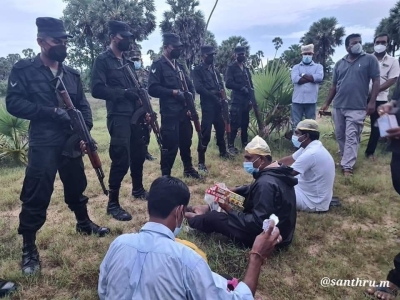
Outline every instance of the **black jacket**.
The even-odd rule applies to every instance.
[[[231,101],[232,99],[232,104],[239,104],[248,105],[250,100],[249,95],[244,93],[240,90],[244,87],[248,87],[247,78],[249,78],[251,88],[254,88],[250,72],[247,67],[243,67],[243,71],[239,65],[237,61],[228,66],[226,73],[226,87],[232,90]],[[246,76],[247,73],[247,77]]]
[[[138,80],[133,63],[127,61],[124,55],[121,60],[116,57],[110,48],[97,57],[94,63],[92,72],[91,89],[92,96],[99,99],[106,100],[107,115],[115,115],[132,116],[135,110],[136,102],[129,99],[125,98],[124,94],[126,89],[132,89],[136,90],[134,83],[126,69],[121,67],[127,63],[128,63],[136,78]]]
[[[212,68],[203,63],[194,68],[193,73],[192,72],[194,86],[196,91],[200,96],[200,102],[202,107],[214,107],[220,110],[221,109],[220,100],[220,90],[225,88],[224,87],[220,74],[218,72],[214,72]],[[215,77],[216,75],[218,79],[218,85]]]
[[[400,127],[400,77],[397,81],[394,92],[392,98],[392,100],[396,100],[397,102],[397,107],[399,108],[396,114],[397,121]],[[400,140],[396,139],[392,139],[390,142],[388,149],[390,151],[400,154]]]
[[[296,197],[294,187],[297,183],[297,179],[291,175],[292,169],[287,167],[280,167],[276,168],[267,168],[255,174],[254,177],[255,181],[250,185],[240,187],[236,192],[245,197],[244,207],[243,212],[238,212],[233,210],[229,212],[229,225],[234,228],[248,234],[249,240],[254,241],[255,237],[262,232],[263,221],[269,218],[271,214],[275,214],[279,219],[278,227],[283,240],[279,247],[287,247],[292,241],[295,228],[297,215],[296,208]]]
[[[162,57],[154,61],[150,69],[148,84],[148,91],[150,96],[157,98],[159,98],[161,115],[172,117],[176,117],[181,116],[184,111],[184,104],[178,101],[173,95],[173,90],[183,90],[178,72],[173,68],[164,56],[160,56]],[[194,87],[189,77],[185,73],[185,78],[190,92],[191,92],[195,98],[195,92]],[[180,70],[184,72],[183,66],[179,65]]]
[[[54,76],[50,69],[42,63],[39,54],[34,58],[21,60],[14,65],[10,74],[8,84],[6,100],[6,106],[9,113],[19,118],[30,120],[29,137],[29,142],[30,146],[62,146],[65,142],[72,132],[59,122],[53,119],[54,109],[59,106],[53,84],[50,83]],[[91,110],[86,98],[83,90],[79,72],[62,64],[62,78],[73,103],[76,108],[81,111],[86,124],[90,131],[93,125]]]

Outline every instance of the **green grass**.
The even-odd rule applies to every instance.
[[[320,278],[385,280],[387,272],[392,266],[392,259],[399,250],[399,197],[392,189],[389,165],[390,156],[382,150],[378,150],[378,159],[375,163],[365,160],[362,155],[365,145],[361,147],[354,178],[345,181],[338,169],[334,190],[335,195],[341,198],[344,207],[334,209],[329,213],[320,215],[299,213],[294,242],[289,250],[270,259],[263,268],[258,287],[258,294],[264,299],[362,299],[363,287],[334,287],[324,288],[320,286]],[[17,281],[20,286],[19,292],[9,299],[97,299],[97,286],[99,266],[110,244],[120,233],[137,232],[148,219],[146,202],[133,200],[130,195],[131,185],[129,175],[124,180],[121,195],[122,205],[135,216],[131,222],[117,222],[105,214],[107,199],[103,194],[87,158],[85,158],[88,186],[86,193],[90,198],[89,209],[92,219],[97,223],[112,228],[112,236],[101,238],[80,236],[75,233],[75,218],[63,202],[62,185],[57,177],[55,189],[47,215],[47,221],[38,234],[37,241],[42,261],[42,273],[41,277],[27,278],[22,276],[19,267],[21,251],[21,238],[17,235],[18,217],[20,209],[19,195],[24,175],[24,167],[12,168],[2,166],[0,170],[0,276]],[[191,240],[206,253],[212,270],[219,273],[225,273],[242,278],[246,268],[248,250],[235,247],[225,238],[216,234],[210,236],[191,232],[182,232],[180,238]],[[222,161],[218,158],[218,150],[213,138],[206,156],[210,174],[205,182],[198,183],[193,180],[185,180],[191,191],[191,204],[202,204],[205,189],[217,182],[225,182],[228,186],[250,183],[252,178],[242,170],[242,157],[230,162]],[[90,99],[94,114],[93,136],[99,144],[99,151],[107,178],[111,163],[108,156],[109,136],[106,127],[104,102]],[[155,140],[152,135],[150,151],[158,160],[145,163],[144,179],[146,188],[160,175],[158,150]],[[285,140],[271,143],[274,159],[290,154],[291,144]],[[321,140],[337,160],[337,147],[334,140],[327,135]],[[172,175],[182,178],[182,163],[178,155]],[[324,132],[328,133],[333,130],[329,121],[325,119],[320,122]],[[196,138],[194,134],[192,149],[193,161],[197,166]]]

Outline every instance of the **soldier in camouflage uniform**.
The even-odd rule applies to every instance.
[[[148,81],[149,71],[145,69],[144,69],[140,50],[135,49],[135,50],[130,51],[129,56],[132,61],[134,61],[136,74],[138,75],[139,80],[142,87],[146,89],[148,88]],[[144,130],[143,135],[148,149],[148,146],[150,142],[150,135],[151,127],[149,126],[144,126],[142,127],[147,129],[149,130]],[[147,160],[152,161],[156,159],[156,158],[151,155],[147,149],[146,159]]]

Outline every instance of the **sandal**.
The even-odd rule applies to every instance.
[[[388,287],[376,287],[374,292],[371,294],[367,291],[364,292],[364,294],[367,298],[371,299],[375,299],[394,300],[398,295],[398,290],[396,287],[392,288]],[[377,297],[377,293],[380,292],[386,294],[388,295],[380,295],[380,297]],[[384,298],[381,297],[384,296]]]

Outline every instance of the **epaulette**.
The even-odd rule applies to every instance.
[[[30,59],[24,59],[20,60],[16,63],[14,65],[15,68],[20,69],[25,68],[32,65],[34,62],[34,58]]]
[[[102,60],[108,57],[108,50],[107,50],[103,52],[96,58]]]
[[[153,63],[159,62],[161,58],[160,56],[159,58],[158,58],[154,60],[153,59]]]
[[[80,76],[80,72],[68,66],[64,65],[63,65],[65,69],[69,72],[74,74]]]

